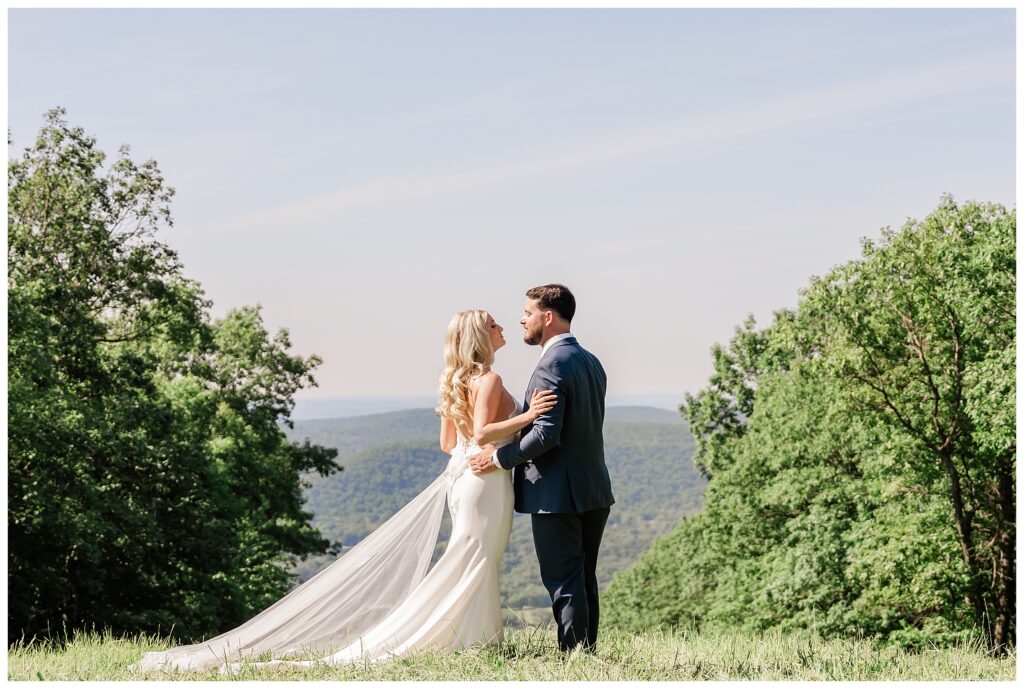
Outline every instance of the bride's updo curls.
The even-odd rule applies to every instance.
[[[494,350],[487,328],[488,312],[480,309],[459,311],[451,319],[446,332],[444,352],[445,368],[440,378],[439,403],[435,411],[443,417],[452,419],[464,437],[472,437],[473,421],[469,401],[470,382],[489,369],[494,360]]]

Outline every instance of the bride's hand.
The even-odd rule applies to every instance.
[[[554,407],[557,401],[557,394],[551,390],[535,390],[532,395],[529,406],[530,407],[527,413],[530,418],[531,422],[536,420],[540,415],[549,411]]]

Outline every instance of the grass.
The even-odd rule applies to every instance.
[[[219,675],[217,669],[199,673],[150,673],[145,678],[157,680],[180,679],[200,680],[263,679],[395,681],[486,680],[513,681],[552,680],[589,681],[706,680],[836,680],[859,681],[898,680],[1015,680],[1015,653],[1003,658],[990,657],[981,647],[972,645],[912,652],[863,640],[825,640],[804,634],[653,631],[638,635],[605,630],[595,655],[576,652],[563,656],[555,650],[554,628],[549,626],[527,626],[508,629],[501,649],[472,648],[456,653],[427,652],[385,663],[344,666],[255,670],[247,666],[231,677]],[[11,645],[8,654],[8,680],[130,680],[144,678],[127,669],[146,651],[167,649],[173,642],[153,637],[118,638],[108,633],[86,632],[70,637],[64,645],[47,642]]]

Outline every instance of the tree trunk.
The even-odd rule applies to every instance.
[[[996,572],[996,608],[992,642],[994,652],[1002,655],[1006,653],[1010,645],[1015,645],[1015,586],[1016,582],[1015,569],[1015,509],[1014,478],[1010,459],[1006,458],[998,465],[998,507],[1000,511],[998,542],[999,551]]]
[[[960,477],[950,451],[940,453],[942,465],[946,470],[950,480],[951,499],[953,503],[955,522],[960,541],[963,560],[967,566],[971,583],[966,598],[968,603],[974,610],[976,624],[984,630],[991,644],[992,641],[992,626],[986,614],[984,596],[981,584],[979,566],[973,541],[973,511],[969,512],[965,509]]]

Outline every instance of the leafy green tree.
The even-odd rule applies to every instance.
[[[657,624],[731,625],[758,628],[813,628],[825,634],[868,634],[907,644],[938,643],[982,630],[995,650],[1014,644],[1015,436],[1014,213],[996,205],[956,204],[947,199],[924,222],[909,222],[900,232],[885,231],[879,243],[864,242],[864,256],[812,281],[795,311],[778,311],[771,326],[759,331],[748,320],[726,347],[714,347],[714,373],[707,388],[687,397],[681,408],[697,439],[696,464],[710,477],[705,506],[612,583],[607,619],[621,626],[636,628]]]
[[[9,427],[9,640],[93,625],[128,632],[176,629],[183,637],[198,638],[235,625],[283,593],[291,582],[285,566],[295,557],[323,551],[327,546],[302,510],[300,471],[335,471],[334,450],[287,442],[278,421],[289,422],[293,392],[315,382],[310,373],[321,360],[289,355],[285,329],[272,340],[262,326],[258,308],[243,308],[212,323],[198,284],[184,277],[176,253],[156,239],[157,230],[171,224],[169,205],[172,195],[154,162],[134,163],[126,147],[107,169],[93,138],[66,123],[61,109],[51,111],[35,143],[9,165],[8,313]]]
[[[806,307],[824,336],[833,340],[826,354],[833,374],[843,380],[856,397],[856,411],[913,442],[913,450],[899,457],[919,484],[948,496],[962,558],[971,578],[965,600],[973,609],[975,622],[986,629],[993,644],[1001,648],[1012,640],[1015,584],[1014,550],[1015,536],[1015,410],[1015,213],[996,205],[968,204],[960,208],[948,196],[924,222],[908,222],[901,232],[884,231],[881,243],[864,242],[864,257],[841,268],[812,285]]]

